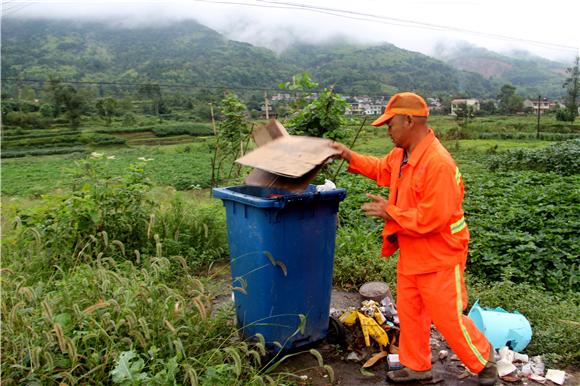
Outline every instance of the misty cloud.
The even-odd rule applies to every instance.
[[[569,63],[579,50],[551,47],[543,47],[522,40],[544,41],[567,46],[580,46],[579,32],[570,36],[568,27],[575,25],[574,13],[562,11],[569,3],[563,0],[553,0],[549,7],[534,7],[534,1],[514,1],[508,2],[496,0],[465,2],[450,1],[446,2],[410,0],[402,4],[368,0],[344,3],[320,0],[307,3],[317,6],[365,13],[371,15],[388,15],[383,18],[344,13],[301,9],[269,1],[261,2],[246,0],[247,5],[219,4],[201,1],[168,1],[118,2],[110,0],[79,2],[60,2],[50,0],[18,4],[18,0],[3,6],[3,17],[36,18],[61,18],[82,21],[95,20],[129,28],[136,26],[164,25],[187,19],[193,19],[223,34],[230,39],[246,42],[280,52],[295,43],[319,44],[337,41],[361,44],[391,43],[402,48],[431,55],[439,55],[442,49],[453,49],[462,42],[501,52],[517,50],[526,50],[538,55]],[[393,19],[407,20],[423,23],[421,27]],[[515,37],[509,40],[491,37],[491,34]],[[442,31],[428,25],[442,25],[451,27]],[[465,30],[480,31],[483,33],[466,33]]]

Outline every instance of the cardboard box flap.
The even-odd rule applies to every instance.
[[[321,164],[301,177],[293,178],[281,176],[256,168],[247,176],[244,182],[247,185],[283,189],[292,192],[302,192],[309,185],[310,181],[316,177],[322,166]]]
[[[289,135],[287,131],[283,125],[279,121],[275,120],[271,120],[267,125],[259,125],[253,130],[252,135],[255,142],[259,147],[264,145],[280,137]]]
[[[236,160],[240,164],[260,169],[281,176],[295,178],[303,176],[325,162],[329,158],[340,153],[338,150],[334,149],[329,146],[332,141],[325,139],[313,137],[293,136],[282,136],[258,148]]]

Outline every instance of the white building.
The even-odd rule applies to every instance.
[[[480,110],[480,103],[478,99],[455,99],[451,101],[451,115],[457,116],[457,111],[460,107],[460,105],[467,105],[467,106],[472,108],[473,112],[476,112]]]
[[[524,100],[523,104],[524,108],[530,108],[533,110],[534,114],[538,114],[538,108],[541,115],[542,114],[548,111],[552,106],[556,105],[547,98],[543,98],[538,101],[538,99],[528,99]]]

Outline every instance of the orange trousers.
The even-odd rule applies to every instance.
[[[399,357],[402,364],[410,369],[418,371],[425,371],[431,369],[430,328],[432,322],[443,336],[453,351],[472,373],[479,373],[485,366],[489,357],[491,346],[482,332],[478,330],[471,319],[463,314],[467,304],[467,295],[465,290],[462,265],[457,265],[453,268],[432,273],[413,275],[397,274],[397,308],[400,320]]]

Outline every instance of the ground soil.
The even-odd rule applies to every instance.
[[[323,342],[315,347],[322,355],[326,364],[332,366],[335,376],[335,385],[391,385],[386,379],[387,366],[384,358],[372,367],[368,368],[369,372],[365,376],[361,371],[364,360],[358,362],[345,360],[350,351],[344,349],[339,346]],[[412,386],[433,384],[455,386],[478,386],[478,376],[469,373],[449,348],[445,341],[433,327],[431,340],[433,371],[434,378],[432,382],[422,382],[406,383],[405,385]],[[326,371],[318,366],[316,358],[308,353],[290,359],[286,365],[286,369],[308,377],[304,382],[305,385],[331,385]],[[342,310],[350,306],[358,307],[363,299],[358,293],[347,292],[339,289],[333,289],[330,307]],[[577,369],[567,369],[568,376],[564,385],[580,385],[580,374]],[[498,381],[496,385],[541,385],[530,380],[513,382]],[[439,353],[442,349],[448,351],[447,358],[439,360]],[[544,385],[556,385],[548,381]]]
[[[331,366],[334,372],[335,380],[334,385],[354,386],[359,385],[392,385],[386,379],[387,365],[383,358],[373,366],[361,373],[362,365],[374,353],[363,350],[357,350],[362,358],[358,361],[350,361],[345,359],[352,350],[352,343],[349,348],[324,341],[313,347],[321,353],[325,364]],[[433,372],[433,382],[422,382],[406,383],[407,386],[418,386],[433,384],[451,386],[478,386],[478,376],[469,373],[457,358],[438,332],[433,327],[431,340]],[[318,360],[305,349],[305,353],[288,359],[277,369],[308,377],[303,381],[298,382],[304,385],[323,386],[332,385],[326,370],[318,366]],[[339,289],[333,289],[331,299],[331,309],[344,310],[349,307],[359,307],[363,299],[360,294]],[[213,302],[217,309],[233,300],[228,290],[226,285],[220,286],[221,290]],[[575,386],[580,385],[580,371],[576,368],[561,369],[567,372],[565,386]],[[214,269],[214,278],[218,282],[229,282],[229,270],[227,266],[220,265],[218,269]],[[528,380],[514,382],[498,381],[496,385],[515,385],[541,385],[533,381]],[[441,350],[449,351],[447,357],[442,360],[438,359]],[[352,335],[347,331],[347,346]],[[555,385],[549,381],[544,384],[550,386]]]

